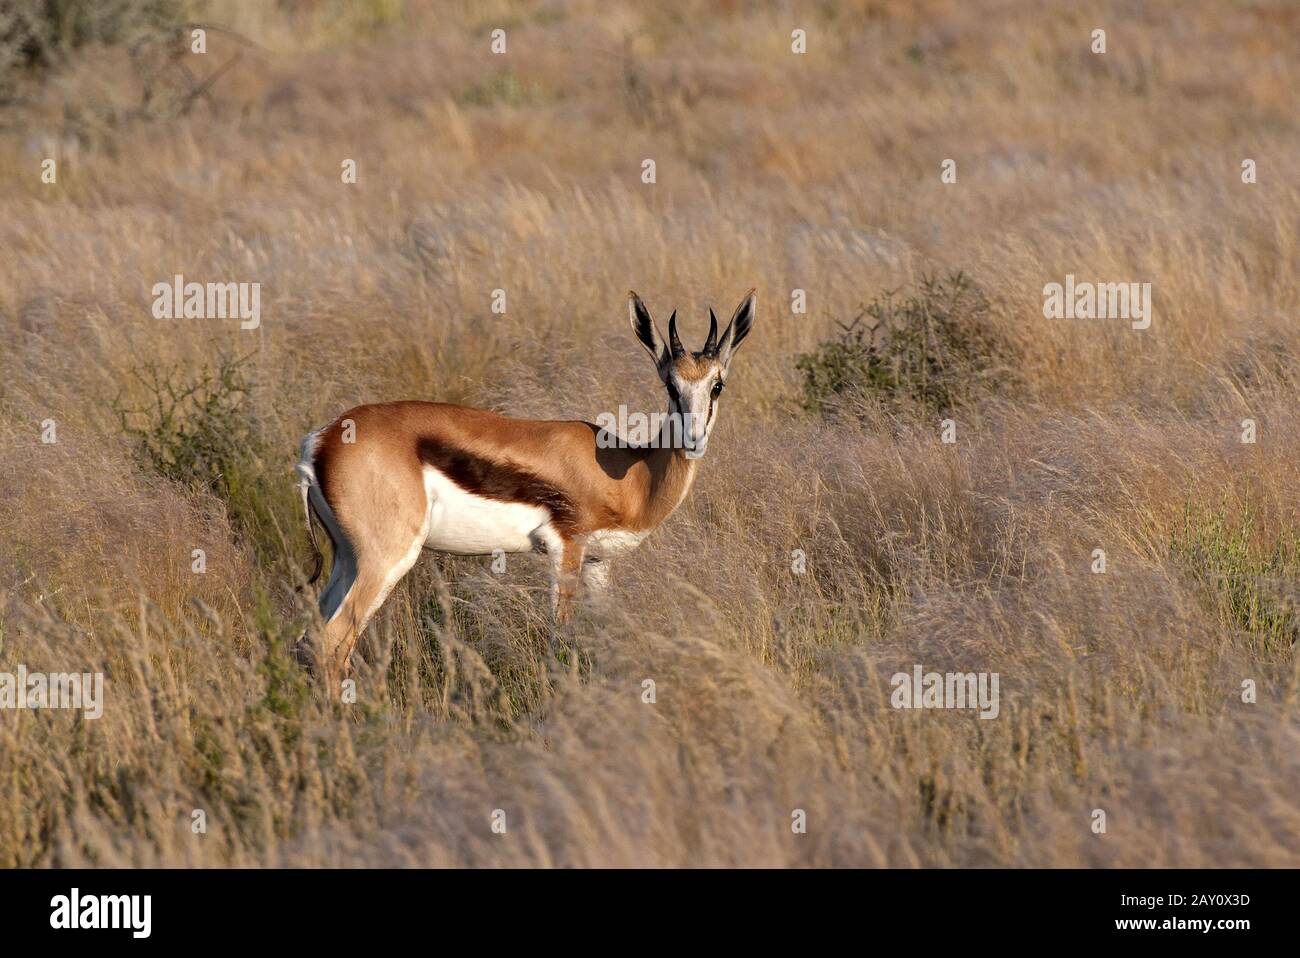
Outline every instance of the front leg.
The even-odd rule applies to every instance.
[[[587,592],[597,594],[605,592],[610,584],[610,565],[608,559],[588,555],[582,567],[581,582],[583,587]]]
[[[586,537],[576,536],[574,537],[560,537],[552,562],[552,601],[554,617],[557,624],[565,624],[571,619],[581,575],[586,548]]]

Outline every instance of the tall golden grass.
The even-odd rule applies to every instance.
[[[1300,10],[1283,0],[1162,2],[670,3],[214,3],[188,11],[251,42],[213,30],[195,76],[242,58],[185,111],[185,78],[163,72],[141,109],[145,70],[121,42],[69,48],[0,112],[0,668],[106,673],[105,715],[0,711],[0,863],[7,865],[1221,866],[1300,865],[1300,684],[1293,653],[1300,531],[1298,406]],[[299,438],[354,403],[399,398],[466,400],[517,415],[590,419],[619,405],[658,411],[664,398],[624,315],[630,285],[662,316],[675,307],[692,342],[751,285],[759,286],[759,319],[737,362],[697,488],[562,636],[551,635],[543,570],[521,557],[495,576],[485,560],[426,558],[396,591],[369,632],[353,705],[321,692],[290,661],[292,640],[315,625],[311,597],[293,592],[309,557],[291,472]],[[1011,390],[981,390],[956,413],[957,443],[943,444],[937,413],[889,407],[863,392],[831,418],[804,412],[797,361],[883,291],[961,269],[985,292]],[[117,414],[156,399],[137,374],[151,362],[180,385],[238,356],[247,391],[231,400],[243,431],[219,485],[159,474]],[[1152,283],[1156,315],[1148,331],[1119,320],[1045,320],[1041,287],[1070,273],[1082,280]],[[263,324],[152,318],[150,287],[179,273],[192,280],[261,282]],[[892,709],[889,676],[913,668],[999,673],[1000,715]],[[792,29],[807,30],[808,53],[790,53]],[[791,289],[807,291],[808,314],[791,313]],[[1092,29],[1107,29],[1107,53],[1090,52]],[[56,184],[40,180],[44,157],[58,158]],[[641,183],[642,159],[657,161],[657,183]],[[507,54],[488,49],[496,27],[507,31]],[[1257,161],[1258,183],[1241,182],[1243,159]],[[507,313],[489,310],[495,288],[507,290]],[[343,160],[357,161],[358,182],[341,183]]]

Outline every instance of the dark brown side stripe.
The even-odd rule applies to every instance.
[[[573,503],[560,489],[531,473],[516,466],[487,459],[430,438],[421,438],[418,444],[418,453],[421,461],[437,469],[466,492],[499,501],[539,506],[549,511],[555,526],[563,534],[572,534],[577,524],[577,510]]]

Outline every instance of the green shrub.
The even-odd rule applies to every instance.
[[[803,406],[810,411],[824,414],[845,408],[866,395],[895,406],[916,406],[945,415],[981,390],[1002,388],[1013,380],[1001,358],[1007,350],[988,326],[989,300],[961,271],[946,277],[922,276],[914,293],[905,296],[888,290],[872,301],[848,324],[841,323],[839,336],[798,357],[795,364],[803,375]]]
[[[205,366],[194,378],[186,382],[180,369],[164,369],[152,361],[132,371],[130,376],[142,387],[148,399],[143,407],[127,408],[120,392],[112,404],[125,434],[135,441],[139,458],[159,474],[170,480],[206,488],[227,499],[238,461],[246,456],[253,439],[253,427],[245,408],[248,387],[242,364],[248,359],[221,358],[215,369]]]
[[[16,76],[23,69],[52,66],[63,54],[75,48],[95,44],[131,44],[177,30],[185,21],[189,3],[184,0],[15,0],[0,4],[0,99],[11,97]]]
[[[273,564],[283,557],[281,530],[293,528],[299,520],[290,484],[281,473],[268,473],[263,462],[276,459],[275,453],[269,456],[249,399],[250,387],[245,370],[246,358],[224,357],[188,376],[182,368],[163,369],[151,361],[130,372],[146,398],[142,406],[128,407],[121,393],[111,402],[124,434],[133,441],[139,463],[165,478],[193,489],[208,490],[224,501],[236,531],[253,544],[263,564]]]
[[[460,103],[471,106],[488,107],[499,104],[514,108],[534,105],[543,99],[542,90],[536,82],[525,84],[512,67],[490,74],[459,92],[457,98]]]
[[[1257,511],[1247,498],[1237,510],[1231,510],[1226,501],[1215,508],[1189,502],[1184,509],[1183,521],[1171,535],[1170,555],[1202,587],[1207,602],[1224,626],[1247,634],[1255,651],[1275,654],[1287,651],[1300,629],[1289,593],[1300,574],[1300,535],[1291,530],[1281,535],[1271,546],[1261,546]]]

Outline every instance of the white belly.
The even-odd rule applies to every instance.
[[[450,553],[468,555],[488,555],[498,550],[509,553],[530,551],[534,546],[535,537],[547,527],[551,518],[548,510],[538,506],[500,501],[473,495],[462,489],[433,467],[424,466],[424,478],[429,504],[429,529],[425,544],[427,548]]]

